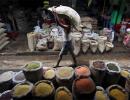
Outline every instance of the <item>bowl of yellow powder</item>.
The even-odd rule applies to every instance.
[[[29,82],[23,82],[25,83],[20,83],[15,86],[12,90],[12,97],[15,98],[24,98],[28,97],[31,93],[33,86],[33,84]]]
[[[57,69],[56,72],[56,82],[59,84],[57,85],[63,86],[67,86],[65,87],[71,88],[72,82],[73,84],[74,76],[74,69],[71,67],[61,67]]]
[[[55,78],[55,70],[53,69],[47,69],[44,73],[43,75],[44,79],[51,80]]]
[[[65,87],[60,87],[58,88],[57,89],[55,95],[55,100],[73,100],[72,93],[69,91],[70,90]]]
[[[74,73],[74,69],[71,67],[61,67],[57,69],[56,72],[56,77],[60,79],[68,79],[72,77],[73,77]]]
[[[115,100],[129,100],[129,97],[127,91],[125,89],[118,85],[112,85],[107,88],[107,92],[110,98],[110,99]]]
[[[34,97],[39,98],[49,98],[53,96],[55,90],[52,82],[50,81],[44,80],[42,80],[38,82],[34,85],[33,92]]]

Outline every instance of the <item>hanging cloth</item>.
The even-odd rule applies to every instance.
[[[112,12],[111,17],[111,23],[112,25],[119,24],[121,22],[124,11],[125,7],[125,1],[123,0],[116,0],[112,1],[113,3],[113,5],[119,5],[118,9],[114,9]]]

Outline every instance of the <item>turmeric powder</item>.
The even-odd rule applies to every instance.
[[[95,96],[95,100],[108,100],[106,95],[105,95],[103,91],[97,91]]]
[[[17,86],[16,87],[14,90],[13,95],[15,97],[25,96],[29,91],[30,89],[30,86],[28,85],[19,85]]]
[[[118,89],[112,89],[110,92],[110,96],[111,96],[117,100],[127,100],[127,95],[120,90]]]
[[[47,96],[52,93],[53,89],[51,85],[43,82],[44,83],[40,83],[36,86],[34,92],[35,90],[35,95],[38,96]]]
[[[72,100],[71,94],[70,96],[66,91],[62,90],[58,92],[56,96],[56,100]]]

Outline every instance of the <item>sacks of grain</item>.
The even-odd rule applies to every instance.
[[[107,52],[112,50],[114,47],[113,43],[109,42],[106,42],[105,44],[106,48],[105,48]]]
[[[47,44],[47,39],[45,38],[41,39],[38,39],[38,41],[36,45],[36,49],[42,51],[44,51],[48,49]]]
[[[91,40],[90,43],[90,48],[92,52],[92,53],[96,53],[96,52],[98,48],[98,42],[95,40]]]
[[[31,33],[27,33],[28,45],[30,51],[34,51],[36,46],[36,34],[32,32]]]
[[[125,89],[130,93],[130,75],[128,75],[127,78],[125,85]]]
[[[57,83],[61,86],[65,86],[69,88],[71,87],[74,77],[74,69],[71,67],[61,67],[57,69],[56,72],[56,79]]]
[[[87,52],[90,46],[90,39],[82,39],[81,43],[82,41],[82,52],[85,53]]]
[[[53,49],[54,51],[58,51],[62,49],[63,43],[63,39],[64,38],[58,37],[54,39],[54,45]]]
[[[26,79],[24,75],[23,71],[18,71],[20,72],[17,72],[14,76],[12,80],[13,82],[13,84],[17,84],[22,83],[26,81]]]
[[[43,72],[43,77],[45,80],[49,80],[52,81],[55,86],[57,85],[56,82],[56,76],[55,69],[51,68],[48,69]]]
[[[52,7],[47,10],[53,11],[57,12],[56,13],[65,15],[69,17],[72,24],[76,27],[77,27],[81,24],[81,20],[79,14],[73,9],[69,7],[60,5],[61,6],[56,7]],[[55,10],[54,11],[54,9],[55,9]]]
[[[106,71],[106,66],[104,61],[97,61],[99,60],[91,62],[90,68],[91,70],[92,76],[94,80],[96,85],[102,85],[104,77],[105,77]]]
[[[32,97],[31,93],[33,86],[33,84],[29,82],[26,82],[18,84],[12,89],[12,96],[14,100],[20,100],[18,99],[23,100],[27,100],[25,99],[29,98],[31,99],[31,95]]]
[[[53,100],[73,100],[73,98],[72,93],[69,91],[70,90],[65,87],[60,87],[58,88],[57,89],[55,95],[55,99]]]
[[[108,96],[111,98],[109,99],[116,100],[129,100],[129,96],[127,91],[125,89],[118,85],[112,85],[108,87],[107,90]]]
[[[32,82],[36,82],[42,79],[42,74],[43,76],[42,72],[43,74],[43,68],[41,67],[43,67],[41,62],[37,61],[33,61],[29,63],[24,66],[23,71],[24,74],[27,80]]]
[[[0,75],[0,92],[2,92],[11,88],[12,83],[12,79],[14,75],[14,72],[10,71],[6,71],[8,72],[5,72],[1,74]]]
[[[100,86],[96,86],[96,91],[95,95],[94,100],[110,100],[107,94],[104,89]]]
[[[79,66],[75,68],[75,76],[77,77],[84,76],[89,77],[91,74],[90,70],[87,66],[83,65],[84,66]]]
[[[105,51],[106,45],[105,44],[107,40],[107,37],[105,36],[99,36],[98,41],[98,48],[101,54],[102,53]]]
[[[53,100],[55,91],[55,89],[51,81],[43,80],[38,82],[34,85],[33,92],[32,91],[34,98],[39,99],[37,98],[41,99],[39,98],[49,100]]]
[[[106,66],[107,70],[106,74],[104,78],[104,85],[103,83],[104,87],[107,87],[113,84],[117,84],[120,78],[120,75],[121,69],[118,63],[114,62],[106,62]]]
[[[74,80],[72,90],[74,98],[79,100],[82,99],[80,100],[85,99],[93,100],[94,98],[94,96],[96,88],[94,81],[89,77],[78,77],[78,78]]]

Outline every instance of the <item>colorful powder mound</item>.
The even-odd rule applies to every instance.
[[[106,95],[105,95],[103,91],[97,91],[95,95],[95,100],[108,100]]]
[[[112,63],[108,63],[110,64],[107,64],[108,69],[114,71],[119,71],[118,67],[114,64]]]
[[[55,71],[52,69],[48,70],[47,70],[44,75],[44,78],[47,79],[51,79],[55,77]]]
[[[75,82],[76,90],[77,92],[82,93],[92,93],[95,89],[96,88],[94,83],[92,79],[88,78],[84,78],[80,79]]]
[[[80,75],[84,75],[89,76],[90,75],[90,71],[89,68],[85,67],[79,67],[75,69],[76,74],[80,76]]]
[[[120,74],[122,75],[120,76],[124,76],[122,77],[127,78],[130,74],[128,71],[122,70]]]
[[[67,78],[71,76],[73,72],[73,69],[69,67],[64,67],[60,68],[58,72],[58,76],[63,78]]]
[[[113,97],[114,98],[116,99],[114,100],[127,100],[127,95],[120,90],[118,89],[113,89],[111,90],[109,95]]]
[[[63,90],[59,91],[58,92],[56,95],[56,100],[72,100],[72,96],[65,91]]]
[[[16,86],[13,92],[13,96],[15,97],[19,97],[24,96],[30,91],[30,86],[28,85],[20,85]]]
[[[35,96],[47,96],[51,94],[53,90],[52,86],[49,84],[43,82],[41,83],[40,83],[36,86],[34,90],[35,94]]]
[[[105,63],[102,61],[97,61],[93,62],[94,69],[95,68],[104,69],[105,67]]]
[[[26,69],[29,70],[36,69],[40,67],[40,64],[35,62],[31,62],[33,63],[30,63],[26,65]]]

